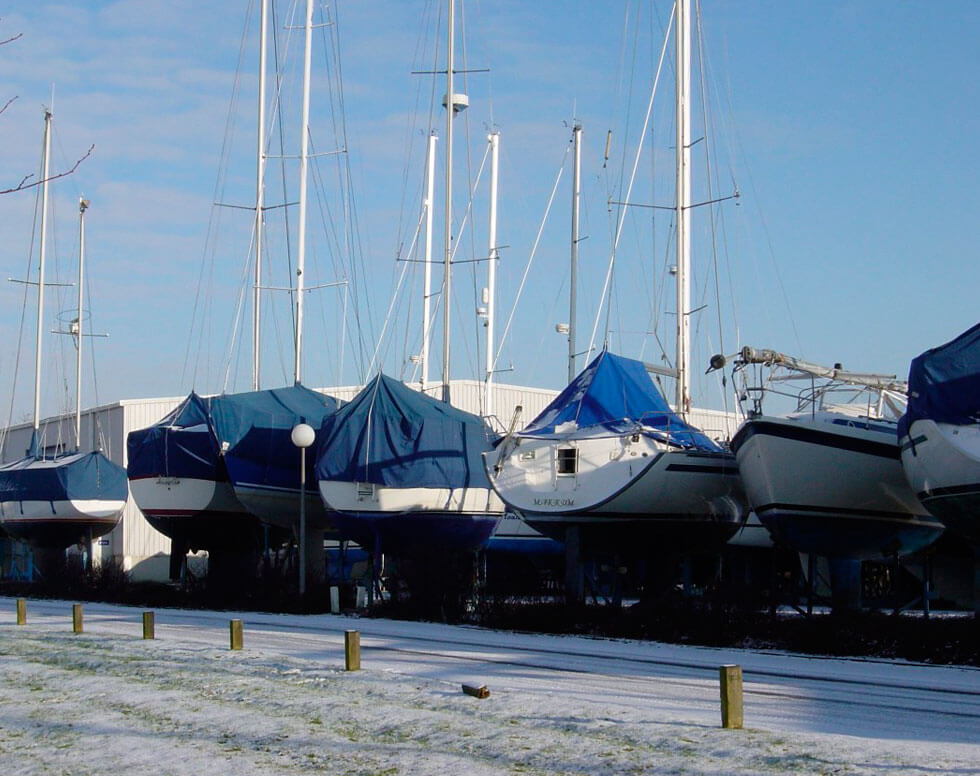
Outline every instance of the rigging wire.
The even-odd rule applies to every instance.
[[[600,296],[600,303],[590,338],[589,351],[595,346],[600,317],[605,307],[606,315],[606,340],[608,340],[608,329],[610,305],[608,298],[616,255],[628,206],[624,204],[619,206],[619,215],[617,221],[617,226],[609,259],[606,276]],[[654,80],[650,93],[643,127],[637,146],[630,177],[625,196],[621,201],[629,202],[635,180],[637,168],[653,105],[655,95],[657,91],[667,49],[669,32],[673,25],[673,12],[668,27],[668,34],[665,38]]]
[[[0,456],[4,453],[9,430],[12,423],[16,392],[17,380],[24,341],[30,285],[26,282],[24,286],[21,316],[15,359],[11,392],[7,418],[7,422],[0,432]],[[38,236],[40,207],[42,187],[38,186],[35,189],[35,200],[25,277],[29,282],[33,262],[35,246]],[[39,171],[43,170],[43,149],[38,167]],[[43,178],[43,173],[39,172],[38,179]]]
[[[349,150],[346,103],[341,53],[339,10],[334,6],[334,22],[321,29],[329,29],[332,36],[332,45],[328,46],[324,40],[324,52],[331,52],[333,56],[333,71],[336,75],[336,105],[330,100],[331,113],[335,121],[335,136],[341,139],[342,157],[336,169],[344,207],[344,244],[340,257],[347,257],[349,262],[345,273],[355,289],[353,311],[357,350],[355,354],[358,364],[359,382],[368,378],[364,368],[368,338],[374,320],[370,296],[357,292],[367,282],[362,273],[365,263],[358,222],[358,205],[352,183],[353,175]],[[340,372],[343,372],[345,337],[341,338]],[[359,299],[365,305],[364,318],[361,314]],[[346,304],[342,322],[346,327]],[[339,128],[337,115],[339,111]]]
[[[186,382],[195,332],[200,317],[200,328],[198,332],[197,347],[191,369],[191,379],[192,387],[197,384],[199,366],[206,342],[210,348],[210,337],[205,337],[212,325],[213,295],[212,291],[215,267],[216,234],[220,218],[220,208],[218,203],[223,202],[228,162],[231,150],[234,125],[233,118],[236,112],[240,93],[242,65],[245,55],[247,34],[250,24],[251,12],[248,12],[242,31],[239,47],[238,61],[219,159],[219,166],[215,181],[206,237],[201,259],[201,264],[189,329],[189,335],[182,368],[181,383]],[[211,364],[209,352],[204,363]],[[249,9],[253,6],[250,0]]]
[[[492,362],[492,368],[495,372],[502,351],[507,339],[514,316],[522,294],[542,236],[543,231],[556,195],[561,178],[571,150],[571,144],[566,144],[561,163],[550,193],[549,198],[526,264],[513,304],[503,331],[499,339],[498,347]]]

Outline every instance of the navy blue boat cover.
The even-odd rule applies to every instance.
[[[425,395],[380,372],[350,403],[325,419],[319,435],[322,440],[315,470],[319,480],[371,483],[399,487],[490,487],[482,462],[482,453],[492,449],[496,436],[480,418]]]
[[[600,426],[618,433],[652,427],[680,446],[719,452],[721,447],[674,412],[650,377],[642,362],[602,351],[520,434],[541,436],[554,435],[558,426],[573,420],[581,428]]]
[[[193,391],[179,406],[151,427],[130,432],[127,438],[127,472],[130,479],[163,476],[176,476],[200,479],[214,478],[219,456],[219,448],[213,432],[208,403]]]
[[[299,453],[291,438],[292,428],[302,421],[317,430],[325,418],[336,412],[341,404],[336,399],[297,385],[289,388],[221,396],[212,402],[212,413],[219,441],[228,444],[225,460],[230,480],[235,484],[259,485],[298,490],[301,486]],[[315,460],[311,453],[308,460]]]
[[[909,426],[914,420],[925,419],[960,425],[972,424],[980,421],[980,325],[979,323],[950,342],[928,350],[911,361],[908,382],[909,397],[906,413],[899,422],[899,438],[907,435]]]
[[[125,470],[98,451],[83,454],[72,453],[45,460],[32,456],[28,456],[0,467],[0,501],[51,501],[100,499],[125,501],[129,495]]]
[[[283,388],[203,398],[192,392],[177,408],[151,427],[130,433],[127,441],[129,478],[136,478],[163,475],[208,478],[214,478],[218,470],[220,449],[227,444],[226,451],[243,459],[289,462],[289,468],[296,468],[298,481],[298,457],[289,437],[293,426],[302,421],[316,427],[339,406],[337,400],[300,385]]]

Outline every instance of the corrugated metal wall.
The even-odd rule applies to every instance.
[[[135,578],[166,580],[169,572],[170,539],[154,529],[145,519],[131,498],[126,506],[121,524],[112,532],[113,556],[123,563],[125,569],[132,572]],[[121,408],[121,463],[125,466],[127,462],[125,441],[130,431],[141,429],[152,425],[169,413],[185,397],[138,400],[125,400],[120,402]]]
[[[81,450],[86,451],[101,449],[114,462],[126,467],[126,437],[130,431],[150,426],[172,410],[181,399],[177,398],[128,400],[83,411],[81,421]],[[131,498],[125,506],[122,519],[117,527],[93,548],[93,556],[105,562],[113,560],[128,570],[136,569],[137,576],[143,576],[137,567],[149,559],[169,556],[170,540],[151,527]],[[49,450],[57,444],[69,448],[74,448],[74,415],[46,419],[41,422],[41,441]],[[32,429],[32,424],[21,424],[8,429],[2,457],[3,462],[15,460],[26,454],[29,448]],[[157,562],[154,567],[161,566],[166,579],[167,565]],[[148,576],[160,578],[158,569]]]
[[[727,442],[731,439],[741,422],[741,417],[733,412],[726,412],[718,410],[692,408],[690,415],[689,422],[701,430],[710,438],[720,442]]]
[[[558,390],[525,387],[505,384],[494,384],[493,412],[500,430],[508,427],[513,417],[514,411],[518,405],[522,406],[522,412],[517,424],[517,428],[523,427],[539,414],[559,394]],[[690,422],[715,440],[726,441],[733,436],[741,420],[734,412],[694,408],[691,412]],[[451,384],[452,404],[461,409],[481,416],[485,415],[485,399],[483,383],[473,380],[453,380]],[[321,389],[324,393],[346,401],[352,399],[361,389],[357,386],[341,386]],[[427,391],[433,395],[438,395],[442,386],[436,386]],[[418,383],[409,386],[418,389]]]
[[[505,428],[510,424],[515,409],[519,404],[523,408],[518,424],[518,429],[539,414],[558,393],[556,390],[524,387],[504,384],[493,384],[493,414],[498,430]],[[486,416],[485,388],[483,383],[475,380],[452,380],[451,385],[451,403],[460,409],[481,416]],[[340,386],[320,389],[324,393],[345,401],[351,400],[362,388],[355,386]],[[438,396],[441,392],[441,385],[436,385],[426,391],[431,395]],[[414,389],[418,389],[418,384],[409,384]]]

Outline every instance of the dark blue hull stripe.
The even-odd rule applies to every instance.
[[[691,473],[710,474],[733,476],[738,476],[738,471],[737,467],[731,466],[714,466],[702,465],[680,464],[671,464],[666,467],[666,471],[671,471]]]
[[[980,482],[970,484],[931,489],[917,494],[920,500],[953,496],[970,495],[980,496]]]
[[[900,459],[900,452],[897,442],[889,443],[854,438],[842,434],[817,430],[797,424],[774,423],[756,420],[747,422],[738,431],[732,441],[732,447],[736,452],[751,436],[760,435],[776,437],[891,459]]]
[[[756,506],[755,510],[757,514],[780,512],[792,512],[819,515],[836,515],[908,521],[914,518],[924,518],[934,522],[935,518],[928,515],[913,515],[906,512],[898,512],[882,510],[873,510],[838,507],[823,507],[817,506],[775,502],[768,504]]]

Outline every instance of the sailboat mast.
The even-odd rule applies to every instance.
[[[428,378],[430,339],[431,291],[434,206],[436,135],[434,131],[429,135],[428,145],[425,206],[425,246],[423,296],[421,371],[421,389],[424,394],[428,386]]]
[[[494,131],[488,135],[491,153],[490,202],[489,224],[488,279],[485,326],[487,330],[486,337],[486,346],[485,411],[487,416],[493,416],[493,397],[492,393],[494,357],[494,322],[496,271],[498,258],[497,239],[497,215],[499,152],[499,132]]]
[[[442,400],[446,403],[450,403],[450,345],[451,305],[450,291],[451,286],[452,230],[452,167],[453,145],[453,122],[455,103],[453,86],[454,64],[454,28],[455,0],[449,0],[448,9],[447,80],[446,105],[446,159],[445,184],[444,273],[441,300],[443,308],[443,360],[442,371],[443,391]]]
[[[76,402],[75,425],[75,447],[78,452],[81,448],[81,393],[82,373],[83,311],[83,305],[85,242],[85,230],[84,221],[85,213],[90,204],[89,200],[79,197],[79,244],[77,318],[73,333],[76,338]]]
[[[571,384],[577,374],[575,366],[576,350],[577,283],[578,263],[580,183],[581,169],[581,141],[583,129],[579,123],[573,127],[573,175],[571,229],[570,260],[570,281],[568,336],[568,383]]]
[[[690,6],[688,0],[677,0],[676,57],[677,96],[676,113],[676,170],[677,272],[676,276],[677,292],[677,364],[676,411],[685,418],[690,409],[689,363],[690,359],[690,288],[689,283],[690,261],[690,225],[689,220],[691,196],[690,191],[690,122],[691,118],[690,97],[690,36]]]
[[[47,230],[48,192],[50,145],[50,133],[52,117],[52,112],[46,108],[44,114],[45,125],[43,147],[42,176],[41,230],[40,241],[38,295],[36,340],[35,391],[33,427],[35,434],[39,431],[41,377],[43,309],[45,261]]]
[[[253,322],[252,353],[253,369],[252,386],[253,390],[260,390],[260,352],[261,306],[264,189],[265,114],[267,51],[267,20],[268,0],[261,0],[260,9],[259,71],[258,96],[255,222],[254,226],[255,256],[253,295]]]
[[[301,131],[299,215],[296,284],[295,358],[294,381],[298,385],[301,380],[304,280],[303,276],[305,265],[308,156],[312,33],[313,0],[306,1],[304,71]]]

